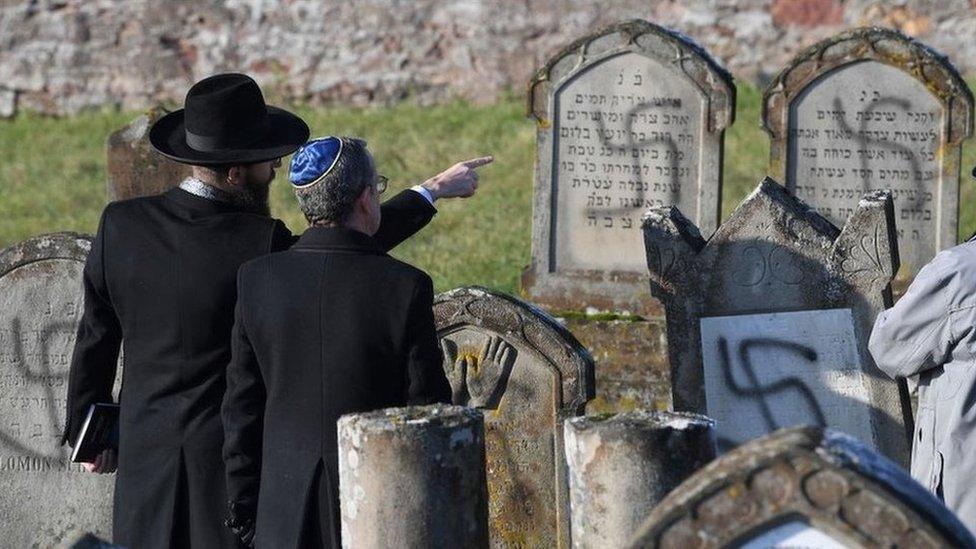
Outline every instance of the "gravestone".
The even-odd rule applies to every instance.
[[[639,217],[648,207],[678,205],[683,211],[693,212],[694,221],[709,232],[717,226],[720,210],[723,130],[734,120],[735,90],[729,74],[688,37],[642,20],[619,24],[579,39],[551,58],[530,83],[529,110],[537,125],[537,155],[534,198],[532,260],[523,277],[523,286],[533,300],[553,309],[570,310],[595,309],[643,314],[656,307],[647,295]]]
[[[81,466],[70,462],[70,448],[59,446],[64,420],[69,366],[78,324],[83,313],[82,270],[90,245],[88,237],[70,233],[59,233],[29,239],[0,252],[0,494],[0,540],[8,547],[51,547],[88,532],[104,537],[111,536],[111,525],[114,476],[84,473]]]
[[[674,207],[648,210],[644,222],[647,261],[651,279],[651,291],[662,300],[667,310],[669,357],[671,363],[675,409],[706,413],[716,420],[719,447],[722,451],[760,435],[797,424],[812,424],[845,430],[900,463],[907,464],[911,418],[904,385],[889,379],[875,365],[866,347],[875,316],[890,302],[890,282],[898,265],[892,201],[888,190],[866,194],[841,231],[767,177],[706,243],[695,226]]]
[[[581,414],[586,403],[594,394],[593,363],[588,354],[570,333],[543,312],[517,299],[482,288],[468,287],[438,295],[434,302],[434,311],[440,343],[444,353],[444,368],[452,387],[454,404],[484,408],[490,539],[493,547],[568,547],[570,524],[568,502],[568,485],[563,446],[563,420]]]
[[[735,90],[731,77],[704,49],[680,33],[640,20],[618,24],[578,39],[551,58],[529,84],[529,114],[537,123],[537,148],[534,190],[531,264],[523,272],[521,294],[565,321],[598,362],[597,377],[601,391],[589,412],[669,408],[671,403],[664,357],[662,307],[648,292],[639,218],[649,206],[680,205],[707,232],[719,223],[724,131],[734,120]]]
[[[154,106],[122,128],[110,134],[107,140],[107,195],[109,201],[113,201],[158,194],[178,185],[191,171],[189,167],[166,158],[155,151],[150,144],[148,137],[151,126],[169,111],[160,106]]]
[[[908,547],[915,548],[976,547],[976,541],[962,523],[937,498],[905,473],[897,464],[876,453],[853,438],[836,431],[808,427],[783,430],[751,442],[714,461],[679,486],[651,512],[627,547],[665,549],[737,547],[748,549],[760,549],[793,547],[842,548]]]
[[[764,95],[763,125],[771,137],[771,173],[796,195],[839,227],[856,209],[860,197],[871,190],[892,189],[902,269],[898,284],[899,288],[940,250],[953,246],[957,241],[961,145],[972,134],[973,98],[970,89],[946,58],[924,45],[891,29],[867,28],[846,32],[818,43],[800,54],[774,78]]]

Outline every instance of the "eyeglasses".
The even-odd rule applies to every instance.
[[[388,178],[383,175],[376,175],[376,186],[377,194],[383,194],[387,188],[388,182]]]

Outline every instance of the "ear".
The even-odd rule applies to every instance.
[[[357,208],[366,213],[370,212],[371,204],[371,195],[372,189],[368,184],[361,192],[356,201]]]
[[[245,175],[246,167],[244,166],[233,166],[229,168],[226,182],[232,186],[238,186],[242,184],[246,179]]]

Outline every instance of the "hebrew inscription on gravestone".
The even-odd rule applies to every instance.
[[[78,324],[83,311],[82,270],[90,245],[88,237],[67,233],[60,233],[30,239],[0,252],[0,494],[0,539],[9,547],[50,547],[90,531],[107,538],[111,532],[112,500],[114,476],[84,473],[81,466],[70,462],[69,449],[59,445],[63,424],[68,372]]]
[[[764,125],[771,138],[771,170],[794,193],[837,226],[842,225],[854,211],[861,196],[871,190],[890,189],[893,195],[901,262],[906,275],[911,277],[940,250],[954,245],[957,240],[961,142],[972,134],[973,98],[969,88],[947,59],[916,41],[889,29],[867,28],[840,34],[805,50],[774,79],[764,96]]]
[[[976,547],[976,539],[949,509],[895,463],[878,454],[846,434],[814,427],[782,430],[742,446],[712,462],[670,493],[649,515],[627,547],[634,548],[676,549],[690,547],[735,547],[751,549],[778,547],[856,548],[896,547],[928,548],[953,547]]]
[[[887,190],[866,195],[841,231],[767,177],[706,243],[695,226],[674,207],[649,210],[643,222],[652,292],[665,303],[674,409],[707,413],[716,420],[721,451],[750,437],[800,423],[848,429],[867,444],[903,464],[908,462],[910,411],[903,387],[878,370],[866,348],[874,318],[890,300],[890,281],[897,269],[892,200]]]
[[[530,113],[538,123],[533,226],[532,263],[523,276],[523,285],[535,301],[556,309],[577,310],[589,307],[645,313],[652,304],[647,293],[640,232],[640,214],[649,207],[675,205],[690,213],[703,229],[710,233],[718,223],[721,191],[721,155],[724,130],[733,121],[735,90],[730,77],[708,54],[684,35],[638,20],[613,26],[576,41],[550,60],[538,73],[530,87]]]
[[[434,303],[434,312],[444,357],[444,367],[453,389],[455,404],[484,408],[490,535],[493,547],[569,547],[568,481],[565,468],[562,424],[565,419],[582,414],[585,403],[594,396],[593,361],[573,336],[546,314],[519,300],[481,288],[472,287],[455,290],[438,296]]]

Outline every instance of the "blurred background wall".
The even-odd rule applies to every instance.
[[[686,32],[721,60],[737,78],[761,86],[800,49],[848,27],[876,24],[896,28],[925,42],[949,56],[962,72],[971,75],[976,67],[976,11],[971,0],[866,1],[862,0],[699,0],[668,1],[496,0],[225,0],[0,0],[0,116],[10,116],[22,108],[49,114],[70,114],[89,107],[113,106],[136,110],[158,101],[181,102],[188,83],[212,73],[231,70],[248,72],[256,77],[273,100],[289,103],[363,105],[390,104],[409,98],[426,105],[461,98],[485,104],[510,91],[520,96],[529,77],[548,57],[579,36],[620,20],[642,18]]]

